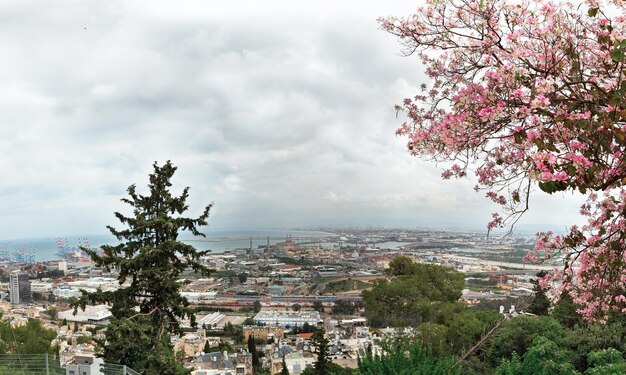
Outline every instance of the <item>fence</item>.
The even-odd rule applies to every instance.
[[[102,365],[101,370],[100,370],[103,375],[142,375],[128,367],[123,365],[111,364],[106,364]]]
[[[65,369],[61,367],[58,356],[49,354],[33,354],[11,355],[3,354],[5,355],[0,355],[0,374],[5,375],[65,375],[66,373]]]
[[[61,367],[58,356],[49,354],[32,354],[14,355],[2,354],[0,357],[0,375],[66,375],[66,369]],[[114,364],[104,364],[99,368],[100,372],[96,375],[142,375],[127,366]]]

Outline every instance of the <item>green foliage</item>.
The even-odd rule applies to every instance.
[[[562,325],[567,328],[571,329],[578,325],[582,325],[582,317],[576,311],[580,308],[574,304],[573,300],[569,293],[563,291],[560,296],[559,300],[557,301],[551,314],[551,316],[555,319]]]
[[[363,291],[365,314],[372,326],[377,327],[391,326],[398,327],[415,326],[423,322],[436,322],[442,324],[454,313],[462,311],[465,307],[457,302],[461,296],[464,285],[464,275],[450,268],[434,265],[413,263],[409,258],[400,256],[393,259],[387,273],[394,278],[390,281],[380,280],[374,282],[373,290]]]
[[[587,375],[603,375],[626,374],[626,362],[622,353],[615,349],[612,348],[593,352],[588,355],[588,361],[590,368],[584,373]]]
[[[546,294],[544,289],[539,285],[538,280],[533,280],[532,283],[534,284],[533,291],[533,295],[528,307],[528,312],[537,315],[543,316],[548,315],[548,311],[550,307],[551,303]],[[540,278],[544,277],[547,273],[545,271],[541,271],[536,275]]]
[[[262,309],[262,306],[260,301],[259,300],[255,300],[253,304],[254,311],[255,313],[259,313]]]
[[[257,373],[260,369],[260,365],[259,354],[256,348],[256,341],[253,336],[249,335],[247,339],[247,348],[252,357],[252,361],[253,373]]]
[[[39,320],[29,319],[26,325],[13,328],[9,322],[0,322],[0,354],[38,354],[47,353],[56,354],[59,348],[51,346],[51,342],[56,336],[56,331],[45,328]]]
[[[523,362],[520,362],[518,355],[514,354],[511,361],[505,360],[497,370],[495,375],[581,375],[575,370],[574,366],[569,360],[568,352],[562,349],[554,342],[542,336],[538,336],[533,342],[533,346],[525,353]]]
[[[380,356],[368,352],[364,358],[359,362],[359,375],[461,375],[460,369],[456,368],[454,363],[451,359],[435,356],[418,341],[411,345],[401,342],[397,342],[385,348],[383,354]]]
[[[325,293],[331,293],[344,292],[356,290],[360,290],[371,287],[372,285],[371,283],[365,282],[358,280],[346,279],[348,280],[342,280],[331,282],[327,284],[324,290]]]
[[[109,231],[122,242],[117,246],[104,245],[101,254],[86,249],[97,266],[109,270],[116,269],[119,273],[119,284],[129,282],[128,286],[112,291],[99,290],[93,293],[84,292],[79,301],[73,303],[74,308],[84,308],[88,304],[110,304],[113,316],[106,332],[106,345],[102,354],[106,362],[126,365],[144,374],[183,374],[187,372],[176,360],[170,341],[170,333],[181,333],[180,320],[188,317],[195,324],[195,316],[186,298],[180,295],[181,285],[180,276],[188,269],[200,274],[208,274],[208,269],[198,261],[206,252],[198,252],[193,246],[178,241],[179,231],[188,231],[197,236],[205,236],[196,229],[206,224],[211,205],[207,206],[198,218],[190,218],[182,216],[188,208],[186,203],[189,188],[185,188],[180,196],[174,196],[170,191],[171,179],[177,169],[168,161],[161,167],[154,163],[154,172],[149,177],[149,195],[138,194],[134,184],[128,188],[129,197],[121,200],[132,208],[133,216],[126,216],[116,211],[115,216],[127,228],[120,230],[108,226]]]
[[[356,311],[362,307],[361,303],[343,300],[336,300],[333,305],[331,309],[332,313],[336,315],[353,315]]]
[[[282,368],[280,372],[280,375],[289,375],[289,373],[285,359],[285,357],[283,354],[282,361]]]
[[[58,316],[58,309],[55,307],[50,307],[46,310],[46,314],[53,320],[56,320]]]
[[[77,339],[77,344],[88,344],[93,342],[94,340],[92,337],[88,336],[78,336]]]
[[[531,346],[535,338],[539,336],[545,336],[546,338],[559,344],[562,342],[566,332],[560,324],[554,319],[547,317],[540,317],[518,316],[504,323],[498,332],[493,338],[490,346],[487,352],[487,359],[489,363],[495,367],[499,365],[502,360],[511,359],[514,353],[525,353]]]
[[[331,365],[329,341],[325,336],[325,331],[321,329],[315,332],[311,341],[311,344],[315,347],[314,351],[316,355],[316,360],[314,364],[315,374],[318,375],[328,375],[332,374],[332,370]]]
[[[497,312],[480,310],[466,310],[459,312],[453,312],[444,324],[427,322],[420,324],[417,328],[417,336],[423,344],[430,347],[434,355],[458,355],[475,344],[486,330],[501,317]]]
[[[317,300],[313,302],[312,307],[315,311],[322,312],[324,312],[324,307],[322,302]]]
[[[418,337],[423,344],[431,348],[433,355],[443,355],[449,352],[447,339],[448,335],[448,327],[441,324],[426,322],[428,323],[422,323],[418,328]]]
[[[572,330],[568,331],[563,341],[563,346],[571,350],[572,360],[578,371],[584,372],[589,366],[588,359],[588,354],[594,352],[606,349],[613,348],[622,352],[626,352],[626,322],[620,320],[613,321],[603,325],[599,324],[594,324],[586,326],[577,326]]]

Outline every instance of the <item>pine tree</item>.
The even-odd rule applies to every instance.
[[[258,352],[257,353],[255,338],[251,335],[249,335],[247,341],[247,346],[248,350],[252,357],[252,361],[253,373],[257,373],[259,369],[260,366]]]
[[[563,291],[561,294],[559,299],[555,305],[551,315],[554,318],[565,327],[571,329],[578,325],[582,324],[583,320],[581,315],[577,311],[579,308],[574,302],[571,296],[567,291]]]
[[[88,304],[110,304],[112,316],[106,332],[106,343],[102,355],[107,363],[124,364],[144,374],[151,375],[183,374],[187,372],[176,360],[170,340],[170,333],[181,333],[180,319],[189,318],[195,325],[195,316],[186,298],[180,295],[182,283],[179,279],[185,270],[190,269],[201,274],[208,274],[208,269],[200,263],[200,257],[206,253],[198,251],[192,246],[178,240],[179,231],[187,231],[196,236],[205,236],[196,229],[206,224],[211,205],[207,206],[198,218],[189,218],[182,216],[188,208],[186,203],[189,188],[185,188],[180,196],[173,195],[170,191],[172,177],[177,169],[168,161],[163,166],[153,163],[154,172],[149,175],[148,194],[143,196],[137,192],[134,184],[127,189],[129,197],[121,200],[132,208],[133,214],[128,217],[116,211],[115,216],[127,228],[119,230],[108,225],[109,230],[121,243],[115,246],[105,245],[101,247],[102,253],[87,250],[96,266],[119,272],[118,280],[121,288],[114,291],[98,291],[91,293],[84,292],[81,298],[73,303],[74,308],[84,308]]]
[[[282,360],[282,368],[280,374],[281,375],[289,375],[289,373],[286,362],[284,354],[283,353]]]
[[[314,334],[312,340],[312,344],[315,348],[315,352],[317,356],[317,360],[314,364],[315,372],[316,375],[327,375],[331,374],[331,364],[329,342],[325,335],[325,329],[318,329]]]
[[[548,311],[551,304],[545,292],[545,289],[539,285],[538,279],[531,282],[534,284],[533,292],[533,296],[529,304],[528,311],[533,314],[543,316],[548,315]],[[546,271],[542,271],[537,273],[537,277],[541,278],[546,275]]]

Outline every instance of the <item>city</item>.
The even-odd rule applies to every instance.
[[[189,300],[197,313],[195,325],[183,321],[186,334],[172,336],[172,345],[193,375],[252,374],[252,363],[245,344],[250,336],[258,341],[258,348],[264,352],[263,366],[273,374],[280,372],[284,356],[290,374],[299,374],[316,361],[310,342],[312,329],[323,328],[331,339],[333,362],[345,367],[357,368],[357,359],[369,348],[380,352],[382,340],[393,330],[389,328],[373,329],[364,314],[361,292],[372,288],[373,282],[387,277],[385,271],[394,257],[405,256],[419,263],[442,265],[463,272],[466,286],[461,299],[468,306],[486,305],[495,312],[502,306],[506,313],[525,313],[518,305],[533,293],[533,281],[540,270],[551,270],[554,266],[529,264],[521,259],[534,243],[532,237],[502,236],[470,231],[436,230],[318,228],[330,237],[300,238],[287,237],[270,245],[235,249],[203,256],[201,260],[212,271],[208,277],[189,274],[181,294]],[[51,344],[58,345],[61,365],[69,370],[87,368],[94,374],[100,364],[94,339],[102,335],[111,316],[108,305],[98,305],[74,312],[68,300],[81,296],[81,289],[90,292],[116,290],[119,286],[116,273],[97,268],[76,249],[72,252],[61,246],[59,259],[33,263],[7,262],[0,266],[2,278],[9,281],[1,285],[3,319],[13,326],[25,325],[29,319],[38,319],[58,334]]]
[[[626,2],[619,0],[455,0],[335,1],[243,0],[226,2],[143,0],[69,0],[53,5],[41,1],[3,0],[0,4],[0,171],[0,375],[626,375]]]

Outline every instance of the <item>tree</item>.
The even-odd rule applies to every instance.
[[[250,335],[247,339],[247,348],[252,357],[252,361],[253,373],[257,373],[260,368],[259,354],[258,353],[256,347],[256,341],[252,335]]]
[[[572,298],[567,291],[562,291],[559,299],[554,306],[554,308],[551,313],[551,316],[555,319],[562,325],[567,328],[571,329],[578,325],[582,323],[582,318],[577,311],[579,307],[575,305]]]
[[[622,353],[615,349],[610,348],[608,349],[602,350],[589,353],[588,362],[591,367],[585,374],[588,375],[601,375],[624,374],[626,373],[626,362]]]
[[[260,301],[259,300],[255,300],[255,302],[253,304],[253,308],[255,313],[259,313],[262,309],[262,305]]]
[[[496,375],[581,375],[575,369],[573,364],[569,360],[568,353],[552,341],[540,335],[534,340],[533,345],[524,355],[524,359],[521,363],[517,355],[510,361],[506,360],[497,368]]]
[[[289,371],[288,370],[287,365],[284,354],[282,357],[282,368],[280,374],[281,375],[289,375]]]
[[[324,312],[324,307],[322,302],[317,300],[313,302],[312,307],[314,310],[320,312]]]
[[[56,307],[52,306],[53,307],[49,307],[46,311],[46,314],[49,315],[51,320],[56,320],[58,316],[58,310]]]
[[[563,259],[563,272],[550,273],[550,280],[561,279],[564,288],[572,292],[574,302],[584,307],[581,312],[587,319],[602,318],[612,312],[619,313],[626,307],[626,280],[622,276],[626,271],[626,160],[623,155],[626,150],[626,86],[623,82],[626,50],[626,27],[624,2],[616,1],[610,6],[603,0],[587,0],[582,5],[546,0],[519,3],[502,0],[431,0],[408,18],[380,18],[381,27],[399,38],[407,55],[418,54],[432,82],[423,84],[421,92],[396,107],[408,117],[396,133],[408,138],[408,152],[446,165],[442,178],[465,177],[472,169],[477,177],[476,189],[486,191],[487,197],[501,207],[504,214],[495,213],[487,229],[513,225],[528,208],[531,192],[537,189],[549,194],[561,191],[578,191],[588,199],[580,210],[588,223],[580,228],[575,226],[565,235],[556,235],[550,232],[539,234],[534,251],[527,259],[537,261],[557,256]]]
[[[394,327],[415,326],[423,322],[433,322],[441,324],[453,317],[453,313],[462,311],[465,306],[458,302],[461,296],[464,285],[464,275],[450,268],[435,265],[414,263],[407,257],[397,257],[390,263],[390,267],[387,273],[392,276],[392,280],[381,280],[375,281],[372,289],[363,291],[362,295],[364,299],[365,315],[373,327],[396,326]],[[399,264],[404,264],[399,268],[395,266]]]
[[[56,333],[54,330],[45,328],[40,320],[33,319],[29,319],[26,325],[13,328],[9,322],[0,322],[0,354],[17,354],[22,355],[27,354],[58,353],[58,348],[51,345],[52,340],[56,338]]]
[[[180,196],[174,196],[170,190],[172,178],[177,168],[168,161],[163,166],[153,163],[154,172],[149,175],[148,195],[138,194],[135,184],[128,188],[129,197],[121,200],[133,209],[130,217],[116,211],[115,216],[126,228],[119,230],[108,225],[108,230],[122,242],[116,246],[104,245],[101,253],[86,249],[96,265],[109,271],[117,269],[120,288],[114,291],[98,291],[91,293],[84,292],[81,298],[72,305],[76,308],[84,308],[88,304],[110,304],[112,316],[106,332],[106,344],[103,349],[104,360],[109,363],[124,364],[144,374],[181,374],[187,372],[176,360],[170,340],[170,333],[181,333],[180,319],[188,318],[195,324],[195,316],[186,298],[180,295],[181,284],[180,276],[188,269],[201,274],[208,274],[208,269],[200,263],[200,257],[208,252],[199,252],[192,246],[178,240],[179,231],[187,231],[196,236],[205,236],[196,229],[206,224],[211,205],[207,206],[198,218],[183,217],[188,208],[186,201],[189,195],[189,188],[185,188]]]
[[[248,277],[248,274],[246,273],[241,273],[239,274],[238,275],[238,279],[241,284],[243,284],[247,281]]]
[[[331,375],[331,366],[332,362],[330,358],[330,351],[329,342],[325,335],[325,330],[321,329],[315,332],[312,338],[311,344],[315,348],[314,351],[316,355],[316,360],[314,364],[315,374],[318,375]]]
[[[302,307],[301,305],[296,303],[292,305],[292,310],[296,312],[300,311]]]
[[[626,322],[622,321],[611,321],[605,324],[594,323],[596,324],[577,326],[573,329],[567,332],[562,344],[564,347],[570,350],[572,360],[578,371],[583,372],[587,370],[591,365],[588,361],[590,353],[612,348],[626,354]]]
[[[357,309],[357,305],[353,302],[345,300],[336,300],[333,304],[332,308],[331,309],[333,314],[340,315],[353,315]]]
[[[519,316],[506,322],[495,335],[486,354],[486,358],[488,362],[495,366],[499,365],[504,360],[509,360],[513,358],[515,352],[523,354],[532,346],[535,339],[540,336],[560,344],[565,337],[565,331],[554,319],[546,317]]]
[[[550,307],[551,303],[547,296],[545,292],[545,288],[540,285],[539,284],[538,280],[533,280],[532,283],[534,284],[533,291],[533,295],[528,308],[528,312],[537,315],[542,315],[540,316],[548,315],[548,311]],[[536,275],[540,278],[545,277],[547,273],[545,271],[541,271]]]
[[[450,358],[441,357],[432,355],[429,349],[425,347],[418,341],[412,344],[400,341],[385,346],[382,356],[372,355],[371,351],[367,352],[365,357],[358,363],[359,374],[364,375],[381,375],[401,374],[424,375],[438,374],[455,375],[460,375],[461,371]]]

